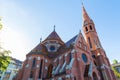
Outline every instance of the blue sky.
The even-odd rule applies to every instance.
[[[62,40],[66,42],[67,41],[74,36],[80,32],[78,31],[82,29],[82,9],[81,0],[0,0],[0,15],[2,18],[2,22],[6,30],[2,33],[6,34],[2,44],[8,47],[5,47],[9,49],[13,52],[11,55],[16,58],[21,60],[25,60],[25,55],[32,49],[40,42],[40,38],[41,36],[43,41],[53,30],[53,26],[56,25],[56,30],[59,35],[62,39]],[[94,22],[101,42],[103,47],[105,50],[109,59],[110,59],[111,63],[113,59],[118,59],[116,60],[120,61],[120,55],[119,51],[120,47],[119,48],[120,42],[120,35],[119,37],[120,32],[119,29],[120,29],[119,25],[120,17],[120,4],[119,6],[120,1],[115,1],[99,0],[83,0],[83,2],[87,12]]]

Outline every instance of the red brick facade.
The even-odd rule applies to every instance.
[[[111,69],[109,61],[104,50],[105,49],[103,49],[96,31],[94,23],[90,18],[87,13],[83,6],[82,10],[83,18],[83,24],[84,38],[81,32],[77,35],[68,41],[69,42],[64,43],[58,35],[55,30],[43,41],[41,42],[32,50],[26,55],[26,60],[25,60],[22,68],[19,72],[15,80],[116,80],[116,79],[112,70]]]

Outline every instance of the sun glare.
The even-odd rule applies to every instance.
[[[27,42],[23,36],[19,33],[7,27],[3,27],[2,31],[0,32],[1,38],[0,36],[1,42],[1,44],[3,47],[4,48],[11,51],[12,53],[10,55],[15,58],[22,60],[26,59],[25,58],[25,52],[27,51],[26,48],[27,43],[25,42]]]

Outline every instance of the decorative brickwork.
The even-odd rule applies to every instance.
[[[83,36],[81,32],[77,35],[68,41],[69,42],[64,43],[60,37],[58,35],[55,30],[43,41],[41,42],[32,50],[26,55],[26,59],[24,62],[23,67],[19,72],[15,80],[116,80],[113,72],[111,69],[109,61],[103,48],[101,44],[95,28],[94,22],[90,18],[87,13],[83,5],[82,9],[83,19],[83,26],[84,35],[86,36]]]

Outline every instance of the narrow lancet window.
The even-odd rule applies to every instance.
[[[40,65],[39,73],[39,77],[37,78],[41,78],[42,74],[42,70],[43,60],[41,60]]]
[[[89,36],[88,39],[88,40],[90,48],[92,48],[91,40]]]
[[[90,30],[92,30],[92,26],[90,24]]]
[[[88,29],[89,28],[85,27],[87,33],[88,30]]]
[[[51,63],[48,68],[48,78],[51,78],[52,77],[52,73],[53,65]]]
[[[33,59],[32,67],[35,67],[36,62],[36,58]]]

